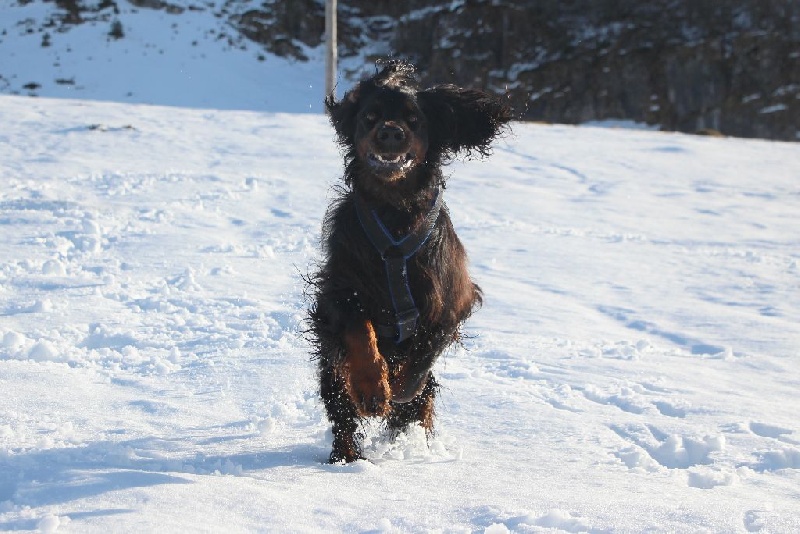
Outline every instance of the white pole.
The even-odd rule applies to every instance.
[[[326,0],[326,7],[325,11],[326,23],[326,60],[325,83],[325,96],[335,93],[337,66],[337,0]]]

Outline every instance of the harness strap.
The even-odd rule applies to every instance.
[[[443,201],[441,192],[441,188],[437,188],[431,208],[419,228],[398,240],[394,239],[375,211],[369,208],[364,199],[356,195],[356,209],[359,221],[370,241],[379,253],[384,262],[390,294],[395,313],[395,325],[391,326],[378,325],[376,332],[383,337],[395,337],[398,344],[410,337],[414,334],[419,313],[414,301],[409,284],[407,268],[407,262],[422,246],[430,236],[440,212]]]

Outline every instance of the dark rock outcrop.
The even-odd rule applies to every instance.
[[[507,95],[520,120],[577,123],[609,119],[629,120],[686,132],[719,132],[726,135],[800,141],[800,0],[403,0],[339,0],[339,52],[342,57],[361,55],[368,61],[387,54],[410,59],[418,65],[424,84],[450,83],[481,88]],[[227,29],[216,38],[226,37],[233,45],[246,39],[277,55],[306,61],[308,50],[322,45],[324,28],[324,0],[227,0],[222,6],[186,0],[104,0],[95,3],[78,0],[48,0],[59,8],[48,26],[58,31],[89,20],[113,20],[124,1],[142,9],[160,9],[178,16],[186,10],[211,10]]]
[[[425,82],[449,82],[507,93],[521,119],[573,123],[609,119],[623,119],[659,125],[664,129],[691,132],[717,131],[727,135],[797,140],[800,117],[800,2],[796,0],[728,0],[697,2],[690,0],[608,0],[551,2],[536,0],[477,0],[410,6],[407,13],[399,15],[391,36],[392,50],[417,62]],[[383,2],[370,2],[362,17],[371,17]]]

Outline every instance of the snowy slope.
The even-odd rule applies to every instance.
[[[78,532],[509,532],[800,532],[800,362],[800,145],[704,138],[640,131],[522,125],[498,145],[492,160],[453,164],[446,200],[486,297],[485,307],[468,322],[466,349],[452,350],[435,368],[443,387],[438,408],[438,435],[428,444],[419,432],[390,443],[372,425],[366,461],[346,466],[325,465],[331,439],[316,391],[307,345],[299,333],[305,305],[301,277],[316,259],[320,221],[342,165],[323,116],[199,110],[0,96],[0,490],[0,529]]]
[[[201,3],[185,0],[175,0],[170,4],[185,9],[179,16],[162,9],[139,8],[126,1],[116,3],[116,14],[111,7],[84,14],[86,21],[76,25],[52,23],[67,12],[51,2],[10,3],[0,7],[0,93],[100,100],[204,108],[296,112],[321,112],[324,89],[321,66],[323,49],[305,49],[309,62],[286,59],[266,53],[261,46],[245,39],[218,13],[227,12],[224,0],[207,0]],[[109,36],[114,21],[122,25],[123,38],[115,39]],[[98,0],[89,0],[82,4],[95,8],[103,4]],[[240,2],[233,8],[247,10],[247,2]]]

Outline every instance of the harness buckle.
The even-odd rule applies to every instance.
[[[397,343],[400,343],[414,335],[418,319],[420,314],[417,308],[413,308],[402,312],[398,312],[396,316],[397,326]]]

